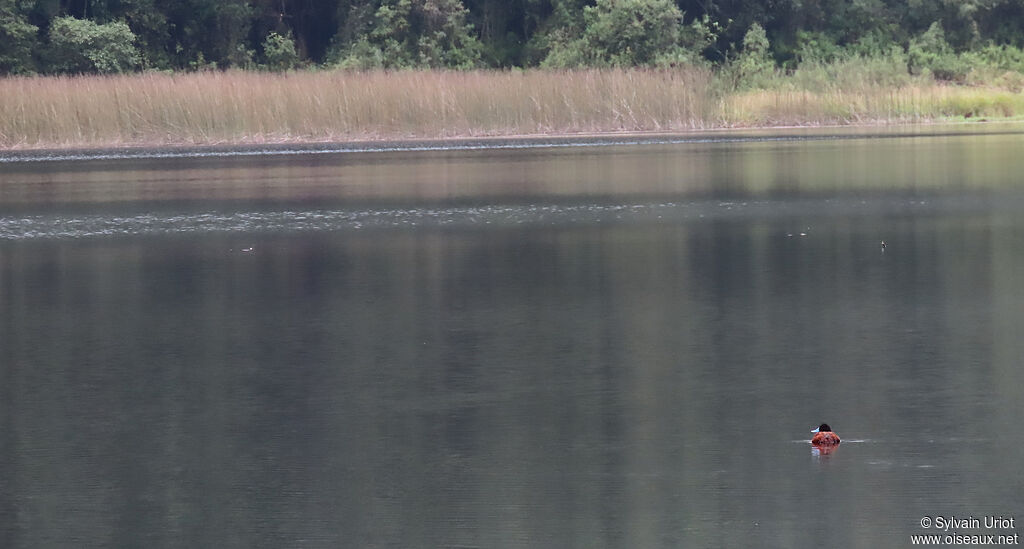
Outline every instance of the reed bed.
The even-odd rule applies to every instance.
[[[695,68],[666,71],[627,70],[466,72],[424,71],[378,72],[304,72],[284,73],[220,72],[183,74],[151,74],[128,76],[24,77],[0,79],[0,146],[8,148],[229,143],[503,135],[624,131],[678,131],[704,127],[712,115],[707,72]]]
[[[621,132],[674,132],[718,127],[903,122],[954,117],[1010,117],[1024,114],[1024,95],[1013,90],[932,84],[851,86],[841,89],[793,90],[783,86],[768,91],[726,92],[711,72],[693,67],[667,70],[624,69],[561,71],[424,71],[370,72],[318,71],[283,73],[228,72],[62,77],[10,77],[0,79],[0,148],[101,147],[105,146],[251,143]]]
[[[759,90],[735,94],[723,98],[721,105],[722,123],[728,126],[778,126],[911,123],[943,119],[994,118],[1008,118],[1024,115],[1024,94],[1002,89],[931,84],[917,84],[896,88],[878,87],[849,90],[839,89],[820,91],[792,90]]]

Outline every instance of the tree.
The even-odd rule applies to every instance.
[[[983,49],[994,56],[1002,46],[1024,47],[1024,0],[0,0],[0,73],[111,71],[142,69],[255,68],[254,58],[265,62],[263,42],[272,32],[282,38],[290,36],[297,60],[349,67],[408,67],[623,66],[716,62],[726,64],[731,75],[742,75],[748,83],[775,70],[776,61],[791,69],[804,59],[827,63],[853,55],[891,58],[898,47],[901,57],[911,43],[916,53],[908,68],[955,80],[961,68],[948,63]],[[74,32],[99,34],[80,43],[81,36],[64,38],[51,27],[67,28],[66,16],[93,24],[92,28],[78,24]],[[932,25],[936,20],[951,54],[936,49]],[[748,36],[769,46],[742,45]],[[135,39],[114,29],[125,23]]]
[[[166,17],[169,37],[166,49],[171,59],[172,66],[179,68],[204,68],[213,64],[222,68],[233,66],[246,66],[251,62],[253,46],[259,38],[253,37],[254,43],[247,42],[253,22],[254,13],[249,0],[175,0],[159,3],[160,9]]]
[[[622,66],[655,65],[659,59],[682,57],[683,53],[680,47],[682,12],[669,0],[597,0],[596,5],[584,8],[584,28],[579,38],[556,43],[543,64],[550,67],[597,66]]]
[[[945,34],[939,22],[934,22],[927,31],[911,40],[907,51],[908,69],[911,74],[919,74],[924,70],[930,71],[935,78],[941,80],[963,80],[969,71],[968,65],[954,53],[952,48],[945,39]]]
[[[467,11],[460,0],[377,0],[378,6],[371,12],[371,6],[352,4],[345,26],[333,48],[332,58],[335,64],[349,68],[410,68],[419,67],[468,69],[481,65],[481,46],[467,20]]]
[[[54,69],[66,72],[80,73],[87,72],[110,73],[121,73],[137,68],[142,61],[134,44],[135,36],[125,22],[116,22],[100,25],[91,21],[67,17],[59,17],[50,25],[50,52]]]
[[[282,36],[292,34],[298,56],[318,63],[323,62],[331,40],[338,32],[339,24],[338,17],[346,15],[351,3],[358,0],[251,0],[247,3],[252,7],[252,35],[265,36],[270,32],[275,32]]]
[[[420,5],[420,15],[422,19],[422,30],[417,45],[419,66],[467,69],[480,65],[481,55],[481,46],[474,34],[472,28],[466,21],[468,12],[460,0],[424,0]]]
[[[761,88],[767,85],[775,73],[775,61],[771,55],[771,44],[768,40],[768,35],[762,26],[754,22],[743,37],[742,49],[732,55],[725,67],[723,73],[732,86],[737,89]]]
[[[209,58],[222,67],[246,67],[251,63],[252,51],[246,40],[252,26],[254,11],[247,0],[221,0],[214,3],[211,19],[208,24],[212,27],[212,39],[209,45]]]
[[[528,55],[530,51],[529,40],[536,35],[539,28],[551,14],[552,7],[550,0],[464,0],[464,4],[468,10],[468,20],[479,33],[479,39],[483,48],[483,57],[488,66],[502,67],[521,66],[529,62]]]
[[[263,43],[264,57],[266,61],[266,67],[271,70],[282,71],[295,68],[298,64],[299,58],[296,49],[294,40],[290,34],[283,36],[275,32],[271,32]]]
[[[169,49],[168,19],[158,6],[162,3],[155,0],[120,0],[116,2],[108,2],[111,19],[103,19],[93,18],[94,21],[108,23],[112,21],[123,20],[135,35],[135,44],[138,50],[144,68],[168,69],[172,67]]]
[[[739,88],[755,88],[764,86],[775,72],[775,63],[771,56],[770,45],[765,29],[759,24],[755,22],[749,28],[743,39],[742,50],[732,63],[733,78],[735,86]]]
[[[36,37],[38,27],[29,23],[26,16],[13,0],[0,0],[0,74],[30,74],[35,72],[35,68],[32,53],[37,46],[38,41]]]

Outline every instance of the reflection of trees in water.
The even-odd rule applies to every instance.
[[[1007,295],[1016,241],[994,237],[983,216],[933,218],[865,215],[808,221],[804,218],[540,229],[389,231],[258,238],[252,254],[228,254],[236,237],[3,244],[4,353],[0,517],[9,546],[32,546],[71,539],[201,545],[247,546],[304,539],[365,545],[516,545],[518,539],[546,545],[656,546],[668,539],[738,545],[760,519],[770,539],[804,540],[787,522],[814,509],[810,482],[781,468],[789,452],[805,460],[807,449],[787,442],[823,419],[871,430],[895,421],[899,431],[980,419],[994,410],[957,394],[984,394],[1017,377],[991,355],[995,340],[1016,317],[1006,306],[991,318],[992,305]],[[862,520],[900,512],[906,501],[878,496],[871,511],[860,508],[877,480],[864,478],[865,487],[838,485],[852,495],[832,506]],[[813,226],[805,239],[786,239],[787,222]],[[839,538],[869,537],[852,523],[834,525]],[[890,249],[879,256],[876,233],[864,227],[886,227]],[[955,451],[954,463],[973,464],[967,450]]]
[[[1016,189],[1024,165],[1018,134],[984,134],[985,130],[957,126],[958,136],[946,128],[913,131],[933,131],[939,135],[901,136],[907,129],[871,130],[804,130],[675,136],[688,142],[657,143],[656,137],[613,137],[627,142],[634,138],[643,145],[617,146],[602,138],[552,140],[550,149],[533,140],[486,140],[467,142],[464,147],[536,147],[502,149],[362,152],[358,153],[253,155],[256,151],[240,151],[238,156],[215,156],[232,152],[221,149],[195,151],[209,156],[173,158],[129,158],[4,163],[4,205],[45,205],[58,209],[70,203],[101,204],[228,200],[304,202],[341,201],[348,206],[367,202],[395,204],[564,202],[573,200],[642,203],[665,199],[678,202],[706,198],[723,199],[888,197],[892,193],[926,199],[960,191],[971,193]],[[439,142],[408,142],[389,145],[443,147]],[[154,154],[170,154],[174,151],[150,151]],[[317,150],[301,147],[291,152]],[[957,198],[977,199],[974,194]],[[604,146],[574,146],[589,143]]]

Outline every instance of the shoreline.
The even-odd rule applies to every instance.
[[[259,156],[315,154],[456,151],[667,144],[788,140],[879,138],[938,136],[979,133],[992,134],[995,125],[1022,126],[1007,133],[1024,132],[1024,121],[1017,118],[997,119],[924,121],[915,123],[885,123],[727,127],[668,132],[655,131],[591,132],[568,133],[564,132],[512,135],[433,137],[384,137],[341,140],[273,139],[204,144],[132,144],[124,146],[0,148],[0,165],[7,163],[59,161],[236,156]]]
[[[0,79],[0,155],[9,159],[208,154],[258,154],[275,151],[443,149],[519,146],[602,144],[613,140],[648,141],[743,134],[833,132],[890,132],[889,128],[932,128],[939,125],[972,125],[982,121],[1024,120],[1024,92],[976,86],[953,86],[922,79],[891,87],[852,83],[847,89],[830,87],[817,90],[781,88],[723,92],[706,70],[682,67],[667,72],[621,69],[566,71],[486,72],[345,72],[144,74],[100,77]]]

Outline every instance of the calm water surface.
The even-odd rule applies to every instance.
[[[691,142],[591,147],[47,161],[0,164],[0,547],[909,547],[924,518],[1004,516],[1024,521],[1024,369],[1024,134],[1003,129],[993,133],[801,140]],[[808,445],[809,430],[824,420],[845,439],[833,454],[816,456]],[[1014,535],[1024,526],[1011,529],[954,528],[942,533]]]

